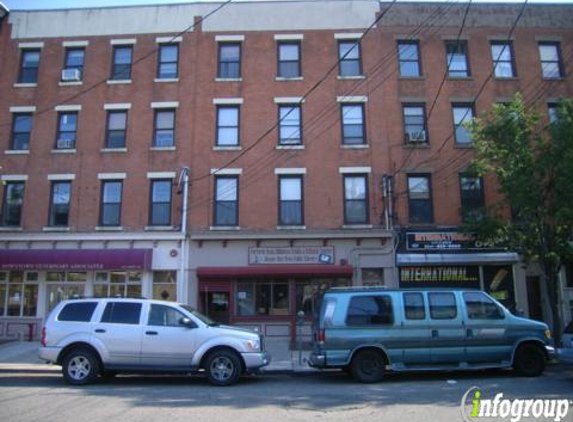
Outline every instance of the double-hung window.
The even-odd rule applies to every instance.
[[[407,179],[408,187],[409,222],[414,224],[433,223],[433,210],[430,177],[429,175],[409,175]]]
[[[239,146],[240,141],[239,137],[240,129],[239,120],[240,122],[240,110],[239,106],[217,106],[217,131],[216,146]]]
[[[155,122],[153,146],[156,147],[170,147],[174,146],[175,132],[175,109],[159,109],[155,111]]]
[[[19,72],[18,83],[34,84],[38,82],[38,75],[40,56],[40,49],[22,49],[21,52],[20,70]]]
[[[65,52],[65,56],[64,71],[62,75],[62,80],[67,81],[81,81],[83,77],[83,73],[85,53],[85,48],[67,48]]]
[[[420,104],[410,104],[406,105],[403,105],[403,112],[404,132],[405,142],[410,144],[427,143],[428,141],[428,135],[426,125],[425,106]]]
[[[70,209],[71,191],[71,181],[53,181],[51,187],[51,197],[49,217],[49,226],[53,226],[56,227],[61,226],[63,227],[68,226]]]
[[[58,116],[58,130],[56,142],[56,149],[72,149],[76,148],[77,117],[78,117],[77,112],[60,112]]]
[[[482,212],[485,205],[483,182],[482,178],[473,176],[466,174],[460,174],[459,177],[461,204],[461,213],[463,221],[467,222],[467,221],[480,218]]]
[[[106,139],[106,148],[126,148],[127,115],[127,110],[115,110],[108,112]]]
[[[513,55],[513,46],[511,42],[497,41],[491,43],[491,49],[494,68],[494,74],[496,78],[511,78],[516,76]]]
[[[238,176],[215,176],[215,190],[214,213],[214,226],[238,226]]]
[[[401,77],[420,77],[422,73],[421,69],[419,47],[418,41],[398,41],[397,48],[398,46],[398,54],[400,74]]]
[[[345,145],[358,145],[366,143],[366,133],[364,119],[364,104],[351,104],[347,103],[341,105],[342,136],[342,143]]]
[[[2,227],[3,226],[19,227],[21,225],[22,205],[23,207],[24,189],[25,183],[22,181],[12,181],[10,182],[6,182],[4,186],[4,194],[1,218]]]
[[[301,106],[298,104],[291,104],[287,105],[279,105],[279,145],[298,145],[302,143],[302,136],[301,131],[302,127],[301,122]]]
[[[101,193],[100,218],[100,226],[119,226],[121,218],[122,188],[122,180],[106,180],[102,182]]]
[[[459,145],[470,145],[472,141],[471,136],[471,132],[464,126],[473,119],[474,115],[473,108],[473,104],[453,104],[452,107],[455,138],[455,142]]]
[[[179,48],[178,44],[159,44],[158,59],[157,79],[176,79],[178,76],[178,62]]]
[[[446,47],[446,56],[448,72],[448,76],[454,78],[462,78],[470,76],[470,72],[468,56],[468,48],[467,41],[446,41],[445,45]]]
[[[561,59],[560,45],[556,42],[539,42],[539,51],[543,78],[553,79],[560,78],[564,76],[562,60]]]
[[[131,78],[132,57],[133,51],[133,46],[115,46],[113,49],[113,61],[111,79],[114,80],[130,80]]]
[[[14,113],[13,116],[12,132],[11,141],[11,149],[24,151],[25,150],[29,150],[30,138],[32,127],[32,113]]]
[[[156,179],[151,181],[150,206],[150,211],[149,222],[150,226],[169,226],[171,222],[172,194],[172,180],[168,179]]]
[[[219,43],[218,78],[225,79],[237,79],[241,77],[241,43],[226,42],[224,43]]]
[[[361,53],[361,48],[359,40],[352,40],[350,41],[339,41],[338,45],[339,63],[339,76],[344,77],[362,76]]]
[[[355,224],[368,224],[369,218],[368,189],[368,179],[366,174],[354,174],[352,175],[345,175],[343,179],[344,199],[344,224],[352,225]]]
[[[303,225],[303,180],[301,176],[280,176],[279,181],[279,225],[284,226],[299,226]]]
[[[296,78],[301,77],[301,55],[300,42],[296,41],[287,41],[278,43],[278,77],[285,78]]]

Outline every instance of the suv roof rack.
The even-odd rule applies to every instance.
[[[148,300],[148,298],[141,296],[124,296],[120,295],[108,296],[89,296],[77,295],[73,295],[68,298],[68,300],[89,299],[139,299]]]

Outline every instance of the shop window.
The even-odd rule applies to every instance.
[[[96,272],[95,276],[94,291],[94,297],[141,297],[142,272],[113,272]]]
[[[153,271],[153,299],[159,300],[174,301],[176,300],[176,294],[177,276],[176,271]]]
[[[512,267],[508,265],[504,266],[483,266],[483,272],[484,290],[491,296],[513,313],[516,309],[514,282]]]
[[[428,296],[429,299],[430,313],[431,318],[435,320],[442,320],[455,319],[457,316],[457,308],[455,296],[453,293],[429,293]]]
[[[333,287],[340,287],[349,286],[350,280],[345,278],[331,279],[318,279],[299,280],[296,284],[296,311],[303,311],[307,317],[313,315],[317,315],[320,309],[320,301],[323,292]]]
[[[242,282],[237,284],[237,316],[244,316],[271,315],[288,315],[290,307],[289,304],[289,285],[285,282]]]
[[[35,317],[37,313],[38,291],[38,275],[34,272],[11,271],[0,273],[0,316],[13,316],[18,317],[27,316],[31,316]]]
[[[393,309],[391,297],[387,295],[378,295],[376,296],[358,296],[351,299],[348,309],[346,320],[346,325],[353,326],[360,326],[381,325],[392,324],[394,320],[393,315]]]
[[[362,268],[362,285],[367,286],[384,286],[384,268]]]
[[[84,296],[85,289],[85,285],[87,278],[87,272],[61,272],[51,271],[46,273],[48,304],[48,310],[50,311],[59,303],[64,300],[80,297]]]

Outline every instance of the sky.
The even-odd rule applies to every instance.
[[[131,5],[152,4],[162,4],[185,3],[191,2],[188,0],[0,0],[3,3],[10,9],[43,9],[87,7]],[[529,0],[530,3],[573,3],[573,0]],[[524,0],[504,0],[504,3],[520,3]],[[474,0],[474,2],[497,2],[494,0]],[[413,0],[416,1],[436,1],[434,0]],[[213,0],[194,0],[197,1],[203,1],[207,2]]]

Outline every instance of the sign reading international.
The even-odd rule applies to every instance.
[[[296,264],[334,264],[334,247],[329,247],[301,246],[299,247],[253,247],[249,248],[249,265],[273,265]]]
[[[410,232],[406,234],[406,246],[408,250],[420,251],[457,250],[475,250],[492,249],[492,245],[479,242],[471,235],[465,233],[455,232]]]
[[[400,268],[400,286],[405,288],[410,287],[463,287],[480,288],[479,270],[479,266],[406,266]]]

